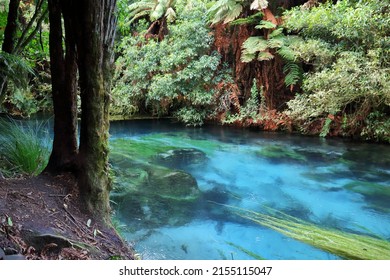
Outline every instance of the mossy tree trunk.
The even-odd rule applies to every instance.
[[[109,102],[111,83],[111,75],[113,64],[113,47],[116,24],[115,10],[116,6],[116,0],[104,0],[100,1],[86,0],[71,0],[67,1],[55,0],[49,0],[50,5],[51,43],[50,41],[54,110],[55,108],[55,140],[49,164],[48,171],[62,171],[70,166],[78,178],[78,187],[88,209],[105,220],[109,221],[109,195],[110,187],[108,159]],[[79,146],[77,150],[76,123],[77,119],[76,110],[77,70],[79,81],[79,88],[81,100],[81,116]],[[65,30],[65,53],[62,46],[62,38],[61,15],[63,19]]]
[[[81,112],[80,143],[78,160],[79,166],[79,183],[80,189],[85,199],[89,209],[93,210],[103,217],[108,217],[109,211],[109,196],[110,186],[108,160],[109,114],[110,84],[113,61],[113,48],[114,36],[116,25],[116,19],[114,15],[116,0],[105,0],[101,1],[85,0],[80,2],[79,9],[82,13],[80,29],[79,35],[77,39],[78,59],[80,82],[81,106]]]

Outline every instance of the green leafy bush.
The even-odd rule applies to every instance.
[[[215,92],[215,86],[220,79],[218,67],[220,63],[219,53],[210,51],[213,42],[213,38],[207,25],[206,9],[201,2],[194,2],[190,8],[177,6],[178,16],[174,24],[168,26],[169,32],[161,42],[152,37],[145,38],[146,31],[141,32],[134,36],[128,36],[123,39],[118,49],[120,55],[116,61],[116,73],[114,78],[113,101],[111,115],[129,116],[138,112],[144,112],[159,116],[175,115],[188,124],[201,124],[203,120],[212,110],[212,105]],[[197,117],[188,117],[188,112],[197,112]]]
[[[322,120],[321,136],[325,136],[333,130],[333,134],[354,135],[360,135],[367,139],[374,139],[380,141],[389,141],[390,83],[389,42],[390,19],[385,1],[358,1],[342,0],[333,5],[330,1],[317,7],[307,10],[297,8],[285,13],[286,21],[284,26],[293,32],[297,32],[304,39],[304,43],[290,45],[300,59],[312,68],[304,77],[302,88],[304,92],[296,96],[293,100],[289,101],[287,113],[299,124],[304,132],[314,122]]]

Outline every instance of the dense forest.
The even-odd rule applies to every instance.
[[[196,176],[180,166],[212,163],[211,156],[232,149],[228,144],[209,139],[191,139],[187,136],[161,133],[141,136],[141,143],[127,137],[109,141],[110,121],[140,119],[169,119],[191,128],[211,125],[229,129],[238,142],[247,140],[233,132],[275,131],[284,136],[295,134],[315,136],[304,139],[340,138],[356,140],[349,143],[375,146],[372,151],[343,148],[326,144],[307,150],[300,144],[274,144],[262,140],[241,155],[269,169],[262,174],[272,182],[254,181],[266,189],[270,185],[280,187],[281,201],[287,197],[283,187],[286,180],[295,181],[296,171],[286,171],[286,179],[275,173],[275,165],[301,168],[300,178],[313,180],[325,195],[342,192],[366,198],[367,207],[388,214],[387,159],[381,159],[377,150],[390,142],[390,0],[254,0],[100,0],[0,0],[0,147],[0,243],[14,234],[14,240],[22,240],[14,223],[32,223],[26,217],[42,206],[25,201],[41,200],[49,216],[65,213],[54,225],[51,219],[42,221],[73,235],[67,241],[80,238],[92,247],[99,243],[102,251],[93,253],[74,247],[70,259],[112,257],[115,250],[127,258],[137,258],[111,230],[114,204],[124,204],[129,212],[141,215],[146,230],[152,222],[160,225],[162,216],[175,225],[191,220],[182,214],[195,205],[212,209],[210,216],[220,219],[228,217],[232,225],[238,221],[234,214],[302,241],[303,231],[309,228],[312,235],[336,237],[336,245],[316,244],[318,237],[303,241],[341,258],[377,259],[388,258],[388,241],[370,232],[342,228],[337,217],[326,216],[327,228],[320,228],[310,209],[299,209],[300,219],[290,216],[295,210],[286,214],[269,208],[262,214],[238,207],[248,193],[238,194],[237,184],[249,181],[258,174],[249,160],[242,173],[220,161],[214,169],[226,177],[243,175],[244,179],[234,177],[231,186],[214,174],[200,179],[211,189],[200,189]],[[45,245],[37,254],[27,252],[27,245],[22,253],[32,258],[48,258]],[[224,242],[242,253],[256,257],[240,245]],[[215,227],[219,235],[223,230],[224,224],[220,221]],[[55,236],[55,242],[67,244],[62,236]],[[189,246],[182,244],[180,250],[187,255]],[[179,162],[179,168],[168,162],[173,158]],[[366,167],[358,161],[363,157],[367,157]],[[181,142],[181,137],[191,142],[193,146]],[[52,258],[63,258],[66,250]],[[8,255],[1,247],[0,257]],[[242,163],[233,156],[232,162]],[[374,247],[367,251],[367,243]],[[19,203],[23,208],[12,208]]]
[[[147,1],[119,0],[118,5],[118,28],[115,43],[115,69],[111,100],[110,116],[114,119],[123,119],[136,117],[174,117],[188,125],[198,126],[208,122],[245,127],[257,127],[264,130],[296,131],[305,134],[325,136],[342,136],[389,143],[390,120],[389,59],[389,1],[236,1],[232,0],[210,1]],[[3,41],[1,59],[1,112],[27,117],[39,112],[54,112],[51,97],[48,10],[46,1],[2,1],[0,22]]]

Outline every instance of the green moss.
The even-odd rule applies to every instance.
[[[302,162],[306,161],[306,157],[290,148],[279,145],[270,145],[264,147],[260,150],[255,152],[257,153],[256,154],[262,157],[273,160],[286,161],[291,161]]]
[[[387,213],[390,212],[389,199],[390,201],[390,185],[384,185],[376,183],[367,182],[361,181],[355,181],[344,185],[344,188],[349,190],[360,194],[364,196],[365,200],[368,202],[370,207],[376,210]]]
[[[150,143],[157,146],[169,146],[179,148],[195,148],[201,150],[209,155],[218,149],[223,148],[223,145],[211,140],[201,139],[196,139],[189,137],[186,133],[176,134],[174,136],[167,133],[162,133],[158,134],[154,134],[148,135],[140,139],[146,142]]]
[[[155,141],[149,141],[125,139],[116,139],[110,142],[111,152],[111,156],[121,155],[125,155],[130,156],[133,160],[139,159],[146,160],[155,155],[175,148],[174,146],[164,145]]]
[[[344,186],[347,190],[348,189],[366,196],[381,196],[384,198],[390,199],[390,185],[385,186],[385,185],[374,183],[359,181],[356,181],[349,183]]]

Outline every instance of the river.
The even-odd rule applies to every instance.
[[[290,237],[271,228],[239,216],[230,209],[267,213],[281,213],[290,219],[295,218],[323,228],[354,234],[359,234],[390,241],[390,145],[360,143],[339,139],[328,139],[216,126],[206,126],[199,128],[188,128],[168,120],[140,120],[136,121],[118,121],[111,124],[111,162],[114,178],[114,190],[111,197],[116,224],[127,241],[133,245],[142,259],[161,259],[202,260],[231,259],[240,260],[264,258],[277,260],[337,259],[341,257]]]

